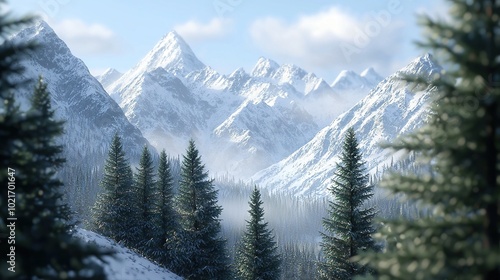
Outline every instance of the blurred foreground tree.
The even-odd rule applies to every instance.
[[[394,149],[415,152],[423,161],[432,166],[432,171],[422,175],[394,175],[384,180],[383,185],[394,193],[400,193],[433,210],[433,216],[415,220],[389,220],[380,234],[391,244],[384,253],[367,256],[363,260],[377,269],[380,279],[500,279],[500,81],[500,5],[499,1],[451,0],[450,20],[439,20],[423,17],[423,24],[430,32],[422,45],[436,50],[436,56],[446,62],[450,71],[430,77],[406,77],[419,85],[434,87],[438,93],[432,104],[432,113],[426,125],[410,135],[401,138],[391,145]]]

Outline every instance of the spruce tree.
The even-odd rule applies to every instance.
[[[264,221],[264,211],[260,191],[255,187],[251,195],[249,203],[250,209],[250,220],[247,221],[246,230],[243,235],[241,243],[236,253],[236,273],[239,279],[248,280],[267,280],[280,279],[281,272],[280,268],[281,262],[281,257],[278,253],[278,248],[275,241],[272,232],[268,227],[268,223]]]
[[[394,174],[383,181],[383,186],[394,193],[403,195],[432,211],[432,216],[413,220],[409,219],[391,220],[385,222],[386,226],[380,233],[387,241],[396,243],[383,253],[365,258],[366,262],[373,265],[382,279],[500,279],[500,88],[500,32],[499,28],[500,6],[499,1],[451,0],[450,19],[446,21],[424,17],[422,23],[431,32],[421,45],[435,49],[440,60],[450,66],[448,71],[433,77],[412,77],[413,82],[436,88],[437,92],[431,106],[432,113],[426,125],[412,134],[400,138],[392,145],[393,149],[415,152],[420,163],[431,167],[431,171],[420,174]]]
[[[159,251],[158,245],[157,234],[160,230],[158,222],[156,221],[159,217],[159,212],[157,200],[159,195],[154,177],[154,166],[152,157],[149,149],[145,146],[142,153],[135,177],[134,195],[137,199],[137,221],[136,219],[139,235],[139,239],[136,248],[143,254],[153,259],[156,258]]]
[[[133,177],[131,168],[127,159],[119,136],[116,133],[113,138],[105,164],[103,177],[100,183],[101,190],[94,205],[91,210],[92,214],[91,229],[103,235],[111,238],[130,247],[136,246],[138,240],[138,233],[136,227],[137,218],[136,220],[137,213],[134,208],[135,205],[132,187],[133,187]]]
[[[367,271],[366,267],[351,261],[352,257],[368,250],[377,250],[376,245],[372,235],[375,231],[373,224],[373,219],[376,212],[374,208],[363,207],[366,201],[373,196],[373,186],[369,185],[364,163],[353,128],[349,128],[346,133],[338,166],[333,179],[333,186],[329,189],[334,199],[329,202],[328,217],[323,219],[323,225],[326,233],[321,233],[322,237],[321,247],[324,259],[319,263],[320,275],[321,279],[351,279],[358,275],[364,275]]]
[[[102,260],[102,256],[110,254],[90,246],[86,246],[72,237],[69,208],[62,200],[62,182],[55,177],[55,173],[65,160],[61,155],[61,146],[55,144],[56,139],[62,132],[62,123],[53,119],[54,113],[50,105],[50,97],[44,84],[40,82],[35,89],[29,112],[19,109],[13,93],[29,83],[21,77],[24,70],[20,61],[31,51],[35,49],[32,42],[16,42],[8,40],[10,33],[25,25],[32,23],[32,18],[12,19],[4,12],[5,2],[0,0],[0,88],[0,138],[2,142],[0,149],[0,181],[5,187],[0,193],[0,215],[1,251],[8,255],[0,264],[0,279],[106,279],[103,269],[94,262],[95,257]],[[9,238],[4,239],[3,233],[8,233]]]
[[[14,149],[9,152],[17,154],[7,163],[9,180],[13,182],[11,192],[7,193],[14,207],[9,206],[8,216],[3,216],[2,220],[15,228],[16,236],[9,242],[11,255],[15,252],[15,265],[9,264],[10,269],[3,267],[1,273],[3,279],[31,279],[35,277],[41,279],[105,279],[106,277],[102,268],[93,261],[92,257],[101,258],[111,253],[102,251],[92,246],[86,246],[72,236],[71,213],[67,204],[62,201],[62,183],[56,176],[57,171],[65,161],[62,155],[63,148],[56,143],[56,138],[63,133],[63,122],[55,120],[55,113],[51,106],[50,95],[41,78],[35,88],[31,103],[31,107],[20,119],[18,130],[23,131],[31,131],[32,136],[28,139],[18,139]],[[6,112],[16,113],[20,112],[18,108],[7,106]]]
[[[178,227],[177,222],[177,216],[174,207],[174,199],[173,180],[169,163],[165,149],[160,154],[157,177],[157,185],[159,192],[159,210],[157,222],[158,231],[157,232],[158,235],[154,237],[158,244],[157,244],[159,252],[154,254],[155,256],[155,260],[167,267],[171,267],[174,256],[175,242],[176,242],[175,233]]]
[[[183,157],[179,192],[177,198],[176,207],[179,217],[180,228],[179,233],[179,240],[176,251],[177,259],[174,264],[174,271],[188,279],[192,280],[197,279],[228,279],[229,272],[228,257],[225,251],[225,241],[221,236],[221,227],[219,217],[223,208],[217,205],[217,192],[213,185],[213,180],[208,179],[208,173],[204,170],[205,168],[201,161],[201,158],[193,140],[191,140],[186,153]]]

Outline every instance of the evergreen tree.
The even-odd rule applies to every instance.
[[[137,198],[137,220],[136,220],[140,238],[136,247],[141,253],[153,259],[158,256],[159,248],[156,246],[160,245],[158,239],[154,240],[160,230],[158,221],[156,221],[159,217],[159,210],[157,201],[159,193],[154,178],[154,169],[153,160],[148,148],[144,146],[135,178],[135,195]]]
[[[64,160],[60,153],[62,148],[55,144],[56,139],[62,132],[62,123],[53,119],[54,114],[50,105],[50,97],[44,84],[40,82],[35,89],[29,112],[21,110],[16,101],[13,93],[29,82],[21,77],[24,70],[20,62],[29,51],[35,49],[33,43],[9,41],[9,34],[23,26],[32,22],[32,18],[12,19],[4,11],[5,1],[0,0],[0,86],[0,138],[2,142],[0,149],[0,165],[4,171],[0,173],[0,182],[5,186],[0,193],[0,241],[1,251],[8,255],[0,264],[0,279],[7,279],[88,279],[106,279],[103,270],[91,259],[96,256],[99,260],[110,253],[101,251],[94,247],[84,245],[72,237],[68,206],[60,200],[62,183],[53,176]],[[16,237],[3,239],[6,232],[10,237],[13,231]]]
[[[328,217],[323,219],[323,226],[327,233],[321,233],[322,237],[321,247],[323,254],[323,260],[319,265],[321,279],[351,279],[356,276],[366,274],[367,268],[349,260],[364,251],[377,249],[372,235],[375,231],[372,223],[376,212],[374,208],[367,208],[363,207],[366,201],[373,196],[373,186],[368,184],[368,176],[365,171],[361,153],[359,150],[354,129],[349,127],[346,134],[338,166],[333,179],[333,185],[330,189],[334,199],[329,203]]]
[[[72,236],[71,213],[67,204],[62,201],[62,182],[55,176],[57,170],[61,167],[65,160],[62,156],[62,146],[56,144],[56,138],[63,133],[63,122],[54,120],[55,113],[51,107],[50,95],[41,78],[35,88],[31,103],[31,108],[23,115],[17,116],[21,122],[18,128],[20,136],[25,131],[30,131],[31,137],[27,139],[18,139],[14,149],[6,152],[15,153],[8,164],[8,181],[12,183],[9,188],[8,196],[13,207],[9,206],[8,216],[2,216],[2,227],[6,221],[9,226],[15,227],[16,237],[9,241],[10,260],[15,259],[14,263],[8,264],[9,268],[3,267],[0,273],[3,279],[31,279],[35,277],[42,279],[106,279],[104,272],[90,257],[96,257],[102,260],[102,256],[111,254],[93,247],[84,245]],[[8,104],[5,112],[19,114],[19,108]],[[6,131],[2,131],[10,141],[17,136],[10,134]],[[3,117],[0,122],[7,118]]]
[[[250,219],[247,223],[245,231],[240,245],[236,254],[236,273],[239,279],[250,280],[272,280],[280,278],[280,274],[281,256],[277,253],[278,249],[271,230],[268,229],[268,223],[264,221],[264,208],[263,210],[260,191],[255,187],[253,191],[249,202],[250,210]]]
[[[179,217],[180,228],[179,233],[179,241],[177,247],[176,254],[179,259],[175,260],[173,270],[187,279],[228,279],[229,273],[228,257],[225,251],[225,240],[221,238],[220,233],[221,229],[219,216],[223,208],[217,205],[217,192],[214,188],[213,181],[208,179],[208,175],[202,162],[194,142],[190,140],[186,155],[183,156],[179,193],[177,198],[176,207]]]
[[[421,162],[426,162],[433,168],[427,174],[395,174],[384,180],[382,185],[394,193],[401,194],[433,211],[431,216],[415,220],[406,219],[385,221],[387,226],[380,233],[389,242],[396,242],[383,253],[365,258],[366,262],[373,265],[382,279],[500,279],[500,106],[500,32],[499,28],[500,4],[495,0],[479,1],[451,0],[450,20],[446,21],[423,18],[423,23],[432,33],[421,45],[434,48],[441,59],[451,66],[449,72],[430,77],[413,77],[413,81],[435,88],[438,92],[431,106],[432,112],[426,125],[410,135],[402,137],[391,146],[395,149],[415,152]]]
[[[91,229],[120,243],[121,242],[130,247],[136,246],[139,232],[137,231],[136,222],[137,222],[133,192],[132,188],[133,180],[132,170],[123,150],[121,139],[116,133],[111,144],[104,168],[103,178],[100,183],[101,190],[94,205],[91,210],[92,216]]]
[[[158,178],[157,182],[159,193],[159,216],[157,220],[158,226],[157,224],[158,230],[155,239],[158,243],[158,248],[159,252],[154,254],[156,259],[159,263],[168,267],[172,267],[172,261],[175,256],[173,255],[175,247],[175,233],[178,227],[177,222],[177,216],[174,207],[174,199],[173,180],[169,161],[168,161],[166,152],[163,150],[160,155],[158,170]]]

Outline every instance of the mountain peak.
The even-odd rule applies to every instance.
[[[52,28],[43,20],[41,19],[39,19],[35,21],[34,25],[33,25],[35,29],[39,31],[46,30],[50,32],[54,32]]]
[[[364,84],[364,80],[360,75],[355,72],[351,70],[342,70],[331,85],[334,89],[340,90],[349,89],[355,87],[355,88],[359,87]]]
[[[379,82],[383,80],[383,78],[375,71],[373,67],[370,67],[366,69],[359,75],[362,77],[370,83],[370,84],[375,85],[379,83]]]
[[[428,53],[425,53],[412,61],[407,65],[403,68],[397,72],[404,75],[413,75],[425,77],[429,77],[435,74],[441,72],[442,68],[435,60],[432,54]]]
[[[43,20],[39,19],[34,22],[31,26],[25,28],[13,35],[15,37],[19,40],[27,41],[32,40],[36,37],[38,43],[43,43],[41,42],[50,38],[61,40],[57,36],[54,30]]]
[[[239,68],[233,71],[229,76],[231,78],[237,77],[246,76],[247,74],[244,69],[243,67],[239,67]]]
[[[261,57],[258,60],[251,73],[252,76],[257,77],[270,77],[275,70],[279,68],[279,64],[272,60],[267,58]]]
[[[297,75],[298,76],[301,78],[306,75],[308,74],[305,70],[296,65],[292,64],[284,64],[279,67],[279,71]]]
[[[119,79],[123,74],[117,70],[113,68],[108,68],[105,72],[100,75],[96,76],[96,78],[101,84],[105,89],[115,81]]]
[[[185,46],[189,47],[182,37],[174,30],[173,30],[164,35],[163,37],[160,41],[174,42],[184,47]]]
[[[100,75],[99,76],[115,75],[119,75],[123,74],[121,73],[117,70],[113,68],[109,68],[107,69]]]
[[[157,68],[161,67],[170,72],[184,76],[190,72],[203,69],[205,66],[196,56],[190,47],[178,33],[174,31],[171,31],[164,36],[154,47],[139,64],[137,68],[143,72],[152,71]]]

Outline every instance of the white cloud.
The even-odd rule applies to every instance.
[[[220,38],[224,36],[230,31],[231,26],[231,22],[229,19],[215,18],[207,23],[202,23],[195,20],[192,20],[182,24],[174,26],[174,30],[178,33],[188,42],[193,43]]]
[[[288,23],[280,19],[270,17],[254,21],[250,28],[250,33],[257,46],[275,57],[279,57],[283,60],[290,60],[294,63],[299,63],[305,67],[328,69],[339,66],[350,69],[363,68],[369,66],[382,67],[391,62],[401,43],[401,37],[405,37],[402,29],[403,25],[395,16],[401,12],[388,9],[366,14],[364,17],[356,17],[335,7],[333,7],[325,11],[301,17],[294,22]]]
[[[65,41],[73,52],[78,55],[90,55],[116,53],[120,50],[120,44],[119,40],[112,30],[105,26],[100,24],[88,24],[79,19],[66,19],[59,21],[49,21],[50,26],[52,27],[61,39]]]

